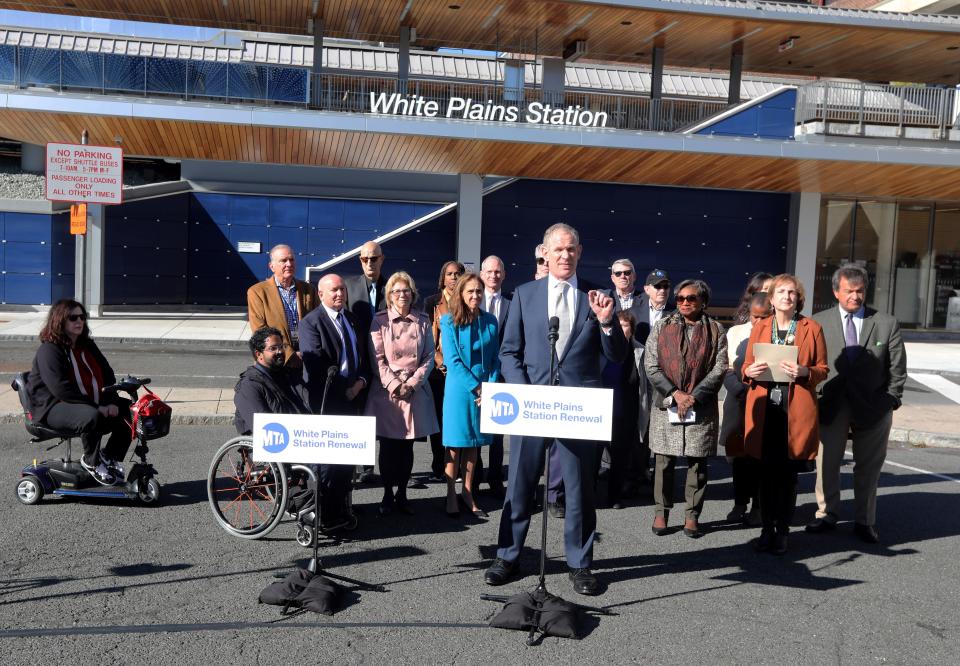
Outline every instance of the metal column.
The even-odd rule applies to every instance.
[[[468,270],[479,271],[481,260],[481,249],[483,186],[482,176],[474,174],[460,174],[458,185],[457,230],[456,238],[457,250],[457,260],[466,265]]]

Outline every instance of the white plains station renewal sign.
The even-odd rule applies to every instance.
[[[556,107],[539,102],[531,102],[523,108],[511,105],[495,104],[491,99],[481,103],[470,98],[450,97],[443,108],[438,101],[425,99],[421,96],[370,92],[370,112],[378,114],[388,114],[432,118],[440,117],[473,120],[516,123],[522,119],[525,123],[555,126],[590,127],[606,127],[608,116],[606,112],[593,112],[578,106]]]

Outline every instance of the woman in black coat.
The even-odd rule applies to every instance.
[[[47,320],[39,335],[41,344],[35,355],[27,385],[33,421],[51,429],[81,438],[84,452],[80,462],[96,481],[104,485],[111,485],[123,479],[124,471],[120,462],[128,450],[132,437],[130,425],[130,402],[112,392],[104,393],[103,388],[116,382],[115,373],[92,339],[86,322],[87,314],[82,304],[74,300],[64,299],[54,304],[49,311]],[[106,445],[101,451],[100,444],[102,434],[111,434]]]

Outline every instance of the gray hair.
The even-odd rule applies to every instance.
[[[491,255],[482,260],[480,268],[485,271],[484,266],[489,262],[495,261],[499,263],[501,271],[505,272],[505,265],[501,258],[495,255]]]
[[[697,290],[699,298],[705,308],[709,304],[711,296],[711,290],[707,283],[699,279],[686,279],[677,284],[674,290],[674,296],[678,295],[683,290],[687,288],[692,287]]]
[[[852,285],[862,285],[865,289],[869,284],[869,276],[867,270],[858,264],[850,263],[845,263],[836,269],[832,277],[832,287],[834,291],[839,291],[841,278],[845,279]]]
[[[630,270],[635,272],[635,267],[631,260],[626,258],[622,258],[616,260],[611,263],[611,271],[613,270],[613,266],[620,264],[627,266]]]
[[[542,242],[535,247],[534,255],[535,259],[544,258],[544,245]]]
[[[278,244],[271,248],[268,254],[270,262],[272,262],[274,253],[279,250],[282,249],[290,250],[291,254],[295,254],[290,246],[286,244]]]
[[[566,224],[561,222],[551,226],[544,232],[543,243],[544,246],[548,246],[549,239],[553,235],[560,232],[569,234],[573,237],[575,245],[580,245],[580,239],[577,230]]]

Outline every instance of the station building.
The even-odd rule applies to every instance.
[[[442,262],[453,257],[477,268],[483,255],[498,254],[506,261],[509,288],[533,276],[533,251],[547,225],[563,220],[579,229],[585,249],[581,275],[607,285],[611,261],[629,256],[642,274],[654,267],[709,282],[720,314],[735,306],[747,277],[757,270],[797,272],[809,289],[808,311],[830,306],[830,274],[841,261],[860,261],[872,275],[869,303],[915,328],[947,328],[954,289],[960,289],[960,101],[960,18],[748,0],[530,0],[526,2],[405,0],[309,0],[263,3],[142,0],[134,17],[119,0],[78,0],[58,6],[40,0],[0,1],[0,9],[28,10],[52,17],[44,25],[11,19],[0,30],[0,168],[12,180],[43,172],[46,142],[78,143],[85,130],[91,145],[123,146],[127,185],[121,206],[91,206],[92,223],[82,250],[88,276],[77,280],[78,250],[63,205],[8,189],[0,204],[0,303],[35,306],[80,293],[93,312],[118,306],[207,308],[244,305],[246,287],[265,276],[268,248],[285,242],[295,249],[301,271],[315,280],[325,271],[356,273],[359,245],[380,239],[387,256],[385,271],[408,269],[425,295],[433,292]],[[172,39],[157,25],[206,28],[203,39]],[[128,29],[134,19],[154,28]]]

